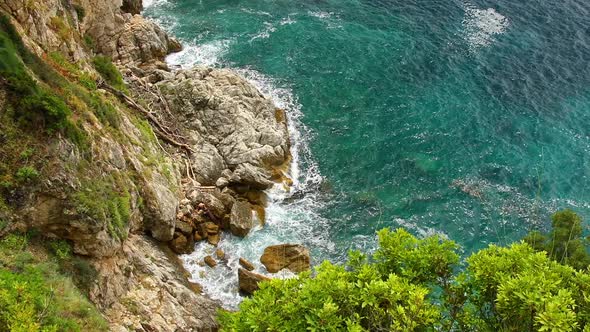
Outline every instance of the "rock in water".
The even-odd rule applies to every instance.
[[[213,268],[218,264],[212,256],[206,256],[204,259],[205,265],[206,263],[209,267]]]
[[[255,268],[255,266],[250,262],[244,258],[241,257],[239,260],[239,264],[244,268],[249,271],[253,271]]]
[[[218,259],[223,260],[225,259],[225,255],[226,256],[224,251],[220,249],[217,249],[216,252],[215,252]]]
[[[297,273],[310,269],[310,254],[308,249],[301,245],[297,244],[281,244],[279,245],[270,246],[265,249],[260,261],[270,273],[275,273],[285,268]]]
[[[263,281],[269,280],[271,279],[263,275],[251,272],[241,268],[238,270],[239,290],[249,295],[253,294],[257,290],[259,289],[259,283]]]
[[[249,233],[253,226],[252,213],[250,207],[248,203],[240,202],[235,202],[232,208],[230,218],[230,230],[232,234],[237,236],[244,237]]]

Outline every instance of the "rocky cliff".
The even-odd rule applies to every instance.
[[[194,241],[219,238],[218,234],[252,212],[238,212],[263,203],[261,192],[282,177],[281,168],[289,158],[289,145],[285,115],[248,83],[232,71],[200,67],[189,70],[171,70],[162,61],[166,55],[182,47],[153,22],[137,15],[142,7],[140,0],[49,0],[45,1],[3,0],[0,5],[3,22],[0,31],[0,137],[2,141],[0,171],[0,222],[0,237],[10,232],[37,229],[47,236],[70,241],[75,253],[91,262],[98,272],[89,292],[89,298],[103,313],[114,331],[209,331],[218,329],[215,317],[218,304],[199,293],[198,287],[190,284],[167,245],[179,252],[190,251]],[[115,84],[121,78],[105,59],[112,59],[122,74],[125,84]]]

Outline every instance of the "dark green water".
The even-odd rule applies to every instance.
[[[373,248],[375,231],[386,226],[403,226],[418,234],[442,233],[462,244],[466,252],[494,243],[506,244],[519,238],[533,227],[547,227],[550,213],[566,206],[590,217],[590,4],[586,1],[531,1],[495,0],[491,1],[413,0],[252,0],[248,1],[226,0],[156,0],[145,12],[163,24],[188,46],[183,53],[172,57],[169,62],[184,65],[202,64],[238,68],[290,111],[298,135],[298,167],[300,172],[294,194],[280,196],[270,210],[271,224],[251,240],[251,247],[279,240],[300,240],[312,247],[317,260],[327,258],[339,262],[349,248]]]

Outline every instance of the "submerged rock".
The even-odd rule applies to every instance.
[[[279,245],[270,246],[265,249],[260,261],[270,273],[275,273],[285,268],[297,273],[310,269],[310,254],[308,249],[301,245],[297,244],[281,244]]]
[[[271,280],[271,279],[263,275],[248,271],[245,269],[240,268],[238,271],[239,290],[249,295],[253,294],[257,290],[259,289],[259,283],[263,281]]]

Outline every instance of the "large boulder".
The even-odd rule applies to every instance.
[[[271,279],[263,275],[252,272],[245,269],[239,268],[238,273],[238,278],[239,286],[239,290],[249,295],[253,294],[257,289],[258,291],[260,282],[269,280]]]
[[[193,170],[199,182],[213,186],[221,176],[227,179],[220,182],[220,188],[226,185],[243,186],[247,189],[264,190],[273,185],[269,168],[282,165],[289,159],[289,139],[285,117],[270,100],[266,98],[252,85],[246,80],[230,70],[198,67],[192,69],[175,71],[173,78],[165,77],[156,84],[170,109],[181,126],[187,131],[196,152],[191,161]],[[229,174],[221,174],[224,169],[229,170]],[[157,105],[162,101],[154,100]]]
[[[249,163],[244,163],[237,166],[229,180],[230,183],[240,185],[245,185],[254,189],[264,190],[269,188],[273,186],[270,175],[267,170],[261,167],[255,166]]]
[[[252,213],[251,209],[248,203],[236,201],[233,205],[231,212],[230,219],[230,230],[232,234],[241,237],[245,237],[249,233],[253,226],[253,222]]]
[[[223,202],[212,194],[204,191],[198,188],[196,188],[189,191],[186,196],[191,202],[193,206],[197,206],[201,203],[205,204],[206,208],[211,212],[214,218],[221,220],[226,213],[228,212],[226,207]]]
[[[281,244],[279,245],[270,246],[265,249],[260,261],[270,273],[275,273],[285,268],[297,273],[310,269],[310,253],[308,249],[301,245],[297,244]]]
[[[221,175],[222,172],[227,166],[223,158],[214,146],[206,142],[202,142],[193,147],[194,151],[195,151],[191,157],[192,166],[196,171],[196,180],[204,185],[215,185],[217,180]]]
[[[180,43],[167,35],[165,31],[156,24],[140,16],[136,15],[129,19],[126,23],[116,43],[116,60],[125,63],[135,63],[139,64],[148,63],[155,60],[162,60],[170,53],[179,51],[183,48]]]

